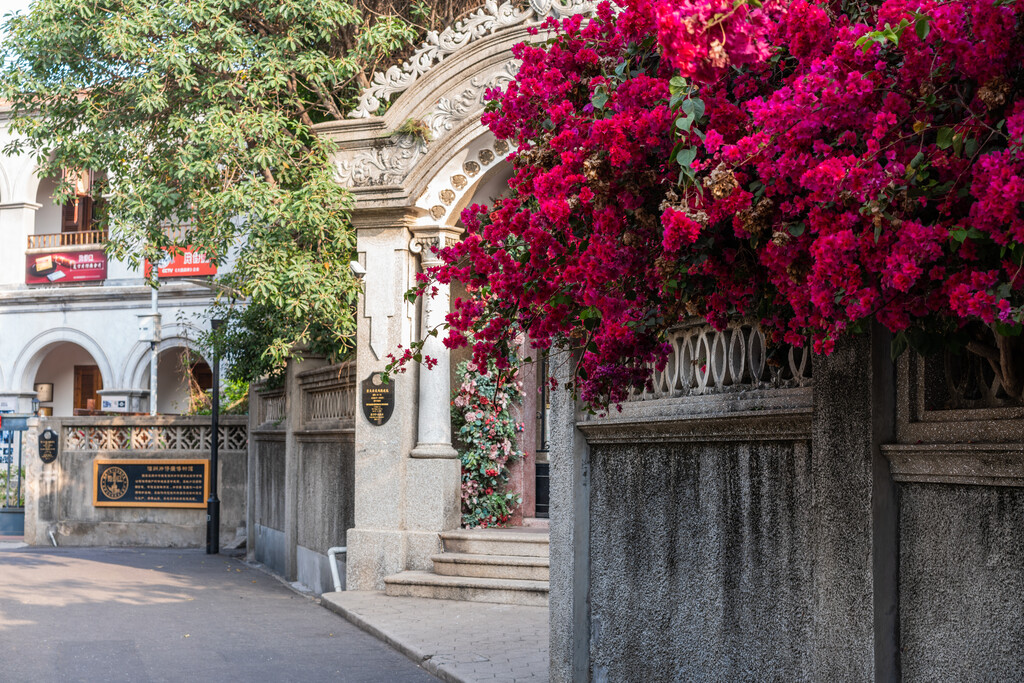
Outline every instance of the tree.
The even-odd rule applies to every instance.
[[[315,123],[342,118],[378,64],[398,58],[427,30],[450,21],[465,3],[452,1],[434,9],[423,3],[382,2],[359,4],[342,0],[169,0],[37,0],[28,14],[10,18],[0,79],[0,96],[11,102],[13,129],[21,135],[6,151],[34,153],[42,175],[60,178],[64,169],[101,169],[106,173],[104,226],[110,229],[112,253],[138,267],[143,259],[157,260],[167,247],[190,245],[221,264],[234,252],[238,265],[222,277],[222,289],[248,299],[248,309],[225,307],[230,323],[218,341],[246,380],[277,372],[297,344],[338,358],[352,348],[355,326],[353,311],[359,288],[347,265],[354,256],[355,235],[348,221],[352,198],[335,180],[329,143],[315,135]]]

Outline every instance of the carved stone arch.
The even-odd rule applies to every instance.
[[[124,387],[130,389],[142,389],[144,382],[148,380],[151,348],[149,342],[139,342],[134,345],[125,362],[122,377]],[[177,348],[187,348],[208,364],[212,369],[212,362],[195,348],[194,340],[202,330],[191,324],[176,323],[162,327],[163,338],[158,345],[158,352],[162,354],[166,350]]]
[[[590,0],[530,0],[526,6],[512,0],[500,3],[494,0],[488,0],[479,8],[443,31],[430,33],[426,41],[403,63],[374,74],[372,84],[362,93],[359,104],[351,114],[351,118],[371,118],[380,107],[395,95],[414,92],[428,74],[444,70],[442,66],[449,65],[455,55],[459,57],[496,36],[527,34],[526,29],[541,23],[549,16],[560,17],[593,12],[597,3]]]
[[[71,328],[54,328],[38,335],[29,342],[18,356],[11,376],[12,390],[28,392],[32,390],[34,380],[42,362],[53,347],[61,343],[73,343],[87,351],[99,368],[104,386],[112,386],[115,379],[111,365],[101,345],[89,335],[79,330]]]
[[[507,85],[519,68],[512,54],[513,45],[533,38],[526,29],[547,17],[593,12],[597,3],[589,0],[532,0],[525,8],[513,2],[490,2],[449,29],[434,35],[404,64],[377,75],[353,115],[361,118],[318,125],[318,132],[337,141],[338,151],[335,157],[339,183],[353,190],[358,207],[411,206],[437,173],[429,170],[434,164],[449,161],[445,150],[455,153],[480,133],[479,117],[483,110],[486,89]],[[373,116],[381,101],[399,95],[382,116]],[[418,130],[402,129],[407,121],[414,121]]]

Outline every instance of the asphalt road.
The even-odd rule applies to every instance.
[[[201,550],[104,549],[5,549],[0,543],[0,681],[62,682],[251,681],[437,682],[435,678],[386,645],[256,568],[224,555],[207,555]]]

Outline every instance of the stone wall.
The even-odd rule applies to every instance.
[[[95,485],[93,464],[96,459],[145,459],[168,460],[209,458],[210,427],[208,417],[157,416],[153,417],[99,417],[39,418],[26,434],[26,543],[37,545],[110,546],[200,547],[206,544],[206,509],[155,507],[97,507],[93,501]],[[218,485],[221,504],[221,543],[235,539],[238,528],[245,526],[247,461],[247,429],[245,417],[221,416],[219,432]],[[38,435],[49,428],[58,434],[58,455],[54,462],[46,464],[38,458]]]
[[[1024,411],[1006,401],[948,409],[950,391],[937,391],[946,403],[932,401],[925,378],[947,381],[922,359],[906,355],[897,372],[889,357],[889,337],[884,331],[843,343],[830,358],[809,359],[800,350],[762,365],[756,328],[732,328],[721,335],[699,327],[678,332],[668,369],[655,375],[653,388],[605,417],[586,416],[558,395],[552,411],[551,681],[714,680],[1021,680],[1024,669],[1024,447],[1020,447]]]
[[[272,390],[255,388],[251,398],[253,447],[251,453],[253,504],[249,512],[256,537],[249,550],[250,557],[291,581],[298,581],[318,594],[334,589],[327,551],[332,547],[346,546],[348,530],[354,525],[354,439],[355,377],[353,364],[325,365],[322,360],[314,358],[289,365],[284,387]],[[338,555],[339,574],[344,583],[345,554]]]

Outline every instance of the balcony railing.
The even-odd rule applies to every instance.
[[[108,231],[95,230],[34,235],[28,235],[28,249],[56,249],[66,247],[88,246],[105,244],[108,240]]]

